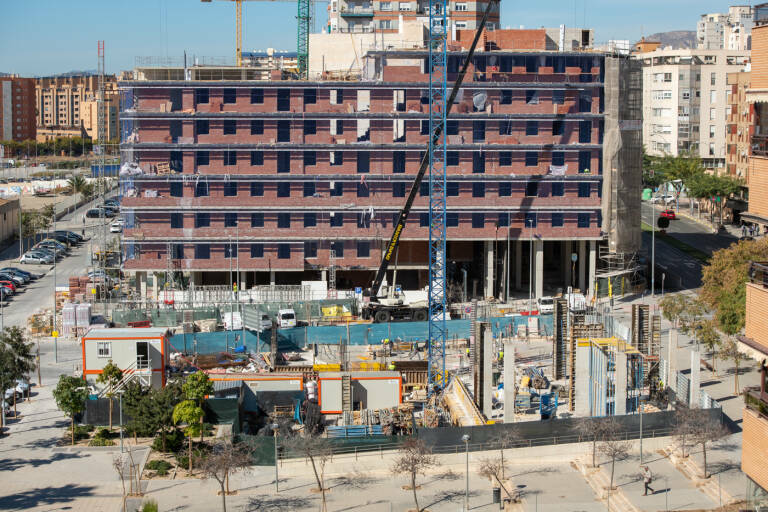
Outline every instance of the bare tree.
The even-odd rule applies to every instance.
[[[507,448],[512,447],[522,442],[524,439],[517,428],[500,431],[494,438],[494,442],[498,443],[500,452],[500,460],[501,478],[504,479],[505,468],[504,459],[504,450]]]
[[[321,492],[322,500],[322,510],[326,511],[326,493],[327,489],[324,483],[324,473],[325,467],[332,455],[332,443],[327,438],[317,437],[307,435],[305,436],[298,436],[291,439],[291,450],[302,455],[310,461],[317,484],[317,490]]]
[[[503,459],[484,458],[480,460],[478,471],[479,475],[490,480],[492,483],[494,479],[504,491],[510,500],[515,500],[515,499],[503,483],[505,469]]]
[[[734,377],[734,394],[739,395],[739,376],[740,366],[745,356],[739,349],[738,344],[733,338],[729,337],[721,349],[720,352],[722,358],[733,361],[735,366]]]
[[[703,462],[703,478],[709,478],[707,459],[707,445],[720,439],[729,433],[729,432],[719,419],[714,417],[709,410],[699,409],[680,409],[678,426],[676,432],[679,430],[679,435],[682,440],[682,444],[699,445],[702,447]]]
[[[126,472],[125,461],[122,454],[117,454],[113,456],[113,466],[120,478],[122,486],[122,504],[123,512],[127,511],[126,510],[126,499],[127,495],[126,491],[125,480],[126,476],[128,476],[128,470]]]
[[[675,412],[675,426],[673,432],[675,443],[680,450],[683,458],[687,457],[687,448],[691,445],[694,432],[694,422],[692,410],[679,403]]]
[[[414,438],[410,438],[401,445],[393,464],[390,469],[394,475],[400,475],[405,474],[409,475],[411,488],[417,512],[422,512],[418,502],[416,480],[419,475],[424,475],[427,470],[438,465],[438,460],[429,450],[423,441]]]
[[[243,470],[252,465],[252,453],[251,449],[248,445],[241,443],[233,443],[231,439],[225,439],[214,444],[211,448],[210,452],[198,459],[197,465],[201,470],[204,479],[212,478],[218,482],[220,486],[220,492],[222,499],[222,512],[226,512],[226,496],[230,493],[228,484],[229,482],[229,475],[241,470]]]
[[[598,442],[602,439],[603,431],[603,422],[600,418],[592,417],[585,417],[578,420],[572,429],[579,435],[581,441],[587,441],[591,440],[592,444],[592,448],[591,452],[592,456],[592,467],[596,467],[596,455],[598,448]]]
[[[615,467],[616,460],[623,460],[628,456],[632,443],[623,437],[620,423],[612,418],[603,422],[601,430],[602,432],[599,448],[600,452],[604,454],[611,459],[611,473],[609,491],[613,490]]]

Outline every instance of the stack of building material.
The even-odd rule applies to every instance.
[[[63,304],[62,311],[62,336],[67,337],[76,335],[77,320],[76,319],[76,305],[72,303]]]
[[[91,324],[91,315],[92,305],[89,303],[82,303],[76,305],[76,326],[78,335],[83,335],[87,331]]]

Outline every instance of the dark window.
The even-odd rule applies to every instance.
[[[446,215],[446,221],[445,219],[446,227],[458,227],[459,223],[459,220],[458,213],[452,212],[448,212]]]
[[[579,122],[579,143],[590,143],[592,134],[592,122],[589,120],[584,120]]]
[[[277,185],[277,197],[290,197],[291,182],[278,182]]]
[[[406,183],[402,182],[393,182],[392,185],[392,191],[393,197],[405,197],[405,195]]]
[[[513,92],[512,90],[503,90],[502,89],[501,94],[500,104],[512,104]]]
[[[251,102],[253,104],[264,104],[264,90],[260,88],[256,88],[250,90]]]
[[[526,135],[532,136],[534,135],[538,135],[539,129],[539,125],[538,121],[527,121],[526,124]]]
[[[303,193],[304,197],[309,197],[314,196],[314,195],[316,191],[316,187],[315,182],[304,182],[303,187]]]
[[[458,166],[460,161],[459,155],[459,151],[450,151],[446,152],[446,165],[451,166]]]
[[[255,119],[257,120],[251,120],[251,135],[260,135],[264,133],[264,121],[259,119]]]
[[[420,134],[423,135],[429,135],[429,120],[421,120],[420,125]]]
[[[365,183],[357,183],[357,197],[369,197],[369,188],[367,184]]]
[[[393,152],[393,173],[405,173],[405,168],[406,155],[403,151]]]
[[[420,213],[419,218],[420,224],[419,222],[420,227],[428,227],[429,225],[429,214],[427,213]]]
[[[592,95],[590,91],[582,91],[579,95],[579,112],[591,112],[592,106]]]
[[[277,218],[277,227],[285,229],[290,228],[291,222],[291,213],[278,213]]]
[[[317,224],[317,217],[316,213],[305,213],[304,216],[304,227],[315,227]]]
[[[564,183],[562,182],[553,182],[551,185],[552,196],[556,196],[560,197],[564,196]]]
[[[446,191],[446,196],[452,197],[456,197],[459,196],[459,184],[458,182],[454,182],[450,181],[452,182],[447,182]]]
[[[535,228],[537,225],[537,220],[536,213],[532,212],[527,212],[525,215],[525,223],[526,227],[531,228]]]
[[[263,151],[251,151],[250,156],[250,164],[253,166],[259,166],[263,165],[264,161],[264,156]]]
[[[305,120],[304,123],[303,131],[304,135],[309,135],[316,134],[317,130],[316,129],[316,121],[314,120]]]
[[[318,243],[314,241],[306,241],[304,244],[304,258],[317,258],[317,253]]]
[[[278,259],[290,259],[291,255],[291,249],[289,244],[279,244],[278,247]]]
[[[250,185],[250,195],[253,196],[263,196],[264,194],[264,187],[262,182],[251,182]]]
[[[422,181],[422,183],[420,183],[420,187],[419,194],[421,197],[425,197],[429,196],[429,182],[427,181]]]
[[[563,135],[564,131],[564,122],[561,120],[554,120],[552,126],[552,135]]]
[[[330,249],[334,251],[337,258],[343,258],[344,250],[344,242],[338,241],[337,242],[333,242]]]
[[[565,92],[564,90],[555,90],[553,91],[552,92],[552,103],[555,104],[564,104]]]
[[[364,151],[357,151],[357,173],[368,173],[370,170],[370,152]]]
[[[290,121],[286,120],[279,120],[277,123],[277,142],[290,142]]]
[[[473,152],[473,173],[485,173],[485,153],[477,152]]]
[[[330,218],[330,226],[333,227],[342,227],[343,225],[343,214],[339,212],[332,212]]]
[[[357,241],[357,258],[370,258],[370,241]]]
[[[336,89],[336,96],[337,94],[336,100],[336,104],[342,104],[344,101],[344,90],[342,89]]]
[[[533,167],[538,166],[538,156],[539,156],[538,152],[530,151],[529,151],[525,153],[525,165],[528,166]]]
[[[210,213],[206,212],[199,212],[195,214],[195,228],[210,227]]]
[[[195,259],[210,259],[210,244],[196,244],[195,247],[195,256],[194,254]]]
[[[290,89],[277,89],[277,111],[290,111]]]
[[[224,196],[230,197],[237,196],[238,190],[238,183],[233,181],[229,181],[224,183]]]
[[[507,197],[511,196],[512,187],[510,182],[503,182],[499,183],[499,196],[502,197]]]
[[[357,227],[360,228],[369,228],[371,219],[370,215],[366,212],[359,212],[357,218]]]
[[[459,131],[459,122],[456,120],[447,120],[446,123],[446,131],[447,135],[458,135]]]
[[[317,101],[317,90],[315,89],[304,89],[304,104],[315,104]]]
[[[577,220],[577,227],[580,228],[589,228],[590,226],[590,214],[588,213],[578,213]]]
[[[330,191],[330,196],[333,197],[339,197],[343,195],[343,182],[333,182]]]
[[[513,131],[513,126],[511,121],[507,120],[503,120],[499,122],[499,135],[512,135]]]
[[[476,142],[485,141],[485,121],[473,121],[473,141]]]
[[[251,258],[262,258],[264,255],[264,248],[263,244],[259,243],[253,243],[250,247],[250,252]]]
[[[333,120],[330,122],[335,122],[336,124],[336,134],[339,135],[343,134],[344,132],[343,124],[343,120]]]
[[[225,88],[223,91],[223,103],[227,104],[231,104],[236,103],[236,89],[232,88]]]
[[[170,196],[173,197],[182,197],[183,195],[183,183],[181,182],[176,181],[170,183]]]
[[[170,216],[170,227],[174,229],[184,228],[183,227],[183,214],[181,213],[171,213]]]
[[[172,259],[183,259],[185,258],[184,251],[184,245],[179,243],[174,243],[172,246]]]
[[[339,166],[343,165],[343,152],[339,151],[332,151],[330,154],[330,165],[333,166]]]
[[[236,227],[237,225],[237,213],[235,212],[226,212],[225,214],[224,225],[226,227]]]
[[[579,183],[578,186],[578,197],[590,197],[591,193],[591,183]]]
[[[195,125],[196,135],[205,135],[209,134],[210,130],[210,125],[209,120],[196,120]]]
[[[539,62],[539,56],[529,56],[525,58],[526,73],[534,73],[538,72]]]
[[[509,213],[499,213],[497,223],[498,227],[508,227],[509,225]]]
[[[511,166],[512,164],[512,153],[508,151],[503,151],[499,153],[499,165],[502,166]]]
[[[224,165],[227,166],[233,166],[237,164],[237,153],[234,151],[225,151],[223,155],[224,157]]]
[[[205,104],[209,103],[209,89],[206,88],[202,89],[195,89],[195,104]]]
[[[526,185],[525,195],[528,197],[537,197],[538,195],[538,182],[527,182]]]
[[[526,103],[529,104],[539,104],[538,93],[536,90],[526,90]]]
[[[195,153],[195,164],[198,166],[209,165],[209,152],[207,151],[199,151]]]
[[[277,152],[277,173],[290,173],[291,156],[290,152],[287,151]]]
[[[171,151],[170,154],[169,163],[170,169],[176,172],[183,172],[183,159],[181,151]]]
[[[590,172],[591,168],[591,152],[587,151],[579,151],[579,167],[578,172]]]
[[[565,156],[564,152],[560,151],[556,151],[552,153],[552,165],[556,166],[560,166],[564,165],[565,161]]]
[[[260,212],[255,212],[251,213],[251,227],[264,227],[264,214]]]
[[[472,228],[483,228],[485,223],[485,217],[484,213],[473,213],[472,216]]]
[[[236,257],[236,248],[235,244],[225,244],[224,247],[224,258],[232,258]]]
[[[551,226],[554,227],[561,227],[565,224],[564,223],[563,221],[564,217],[562,213],[552,213],[551,216]]]
[[[305,166],[312,166],[316,165],[316,152],[314,151],[304,151],[303,156],[303,162]]]
[[[207,181],[198,181],[195,187],[195,197],[204,197],[209,195],[209,189]]]
[[[478,198],[485,197],[485,183],[483,182],[476,182],[472,184],[472,197],[476,197]]]

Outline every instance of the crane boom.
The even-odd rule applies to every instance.
[[[425,152],[405,203],[399,214],[398,219],[389,242],[383,254],[381,262],[368,293],[373,297],[377,297],[382,283],[390,262],[399,244],[401,236],[414,201],[429,165],[429,152]],[[467,56],[452,89],[446,105],[446,115],[450,114],[451,109],[465,76],[492,7],[499,0],[493,0],[488,2],[481,21],[475,33],[474,38],[469,48]],[[437,124],[432,135],[432,144],[437,144],[442,133],[443,124]]]

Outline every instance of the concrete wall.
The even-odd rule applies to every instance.
[[[352,402],[355,410],[364,409],[381,409],[395,407],[401,403],[402,385],[401,378],[390,374],[393,372],[360,372],[365,375],[353,374],[351,378],[352,392]],[[319,402],[322,413],[339,413],[342,409],[342,395],[341,374],[334,373],[326,376],[321,375],[318,379]],[[387,373],[391,375],[382,375]]]

